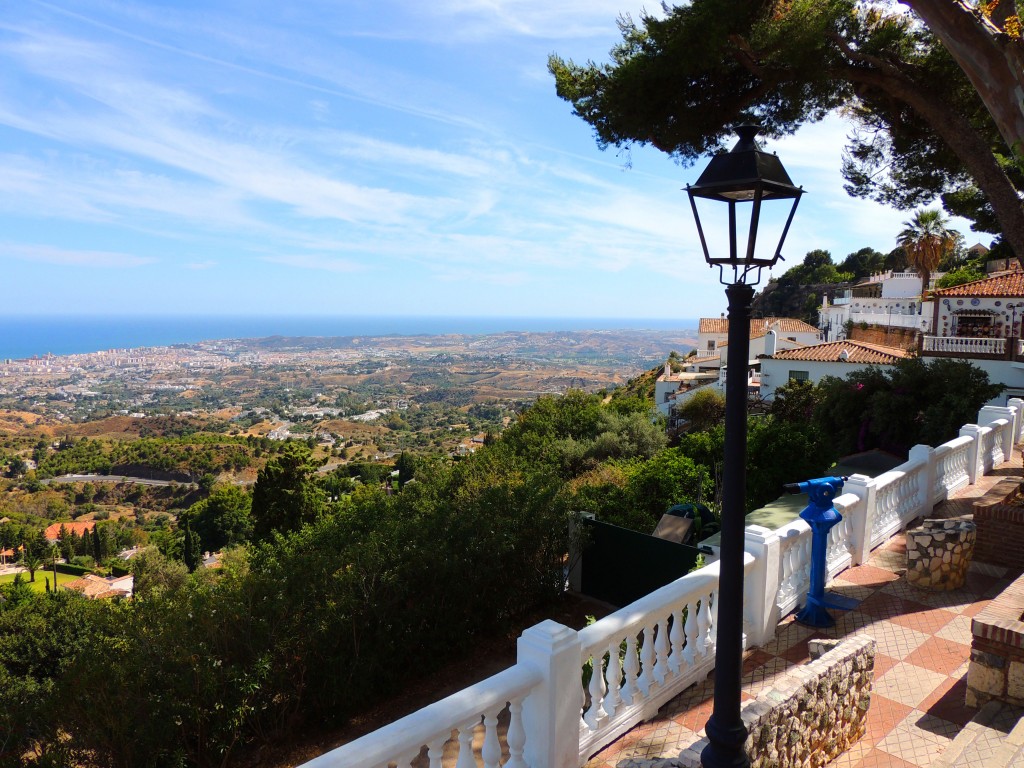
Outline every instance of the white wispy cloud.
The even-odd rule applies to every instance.
[[[117,269],[137,267],[155,263],[157,259],[124,253],[105,251],[64,249],[45,245],[27,245],[23,243],[0,243],[0,257],[8,257],[26,261],[51,264],[62,266],[107,269]]]
[[[349,273],[363,270],[364,266],[348,259],[314,254],[286,254],[261,257],[263,261],[300,269],[319,270],[330,272]]]
[[[491,38],[498,34],[508,34],[545,39],[607,37],[609,27],[620,15],[628,14],[637,19],[647,6],[641,3],[606,0],[564,0],[560,2],[548,2],[544,0],[441,0],[430,4],[430,13],[453,20],[456,26],[452,33],[461,38]],[[657,3],[650,3],[650,9],[656,16],[661,14]]]

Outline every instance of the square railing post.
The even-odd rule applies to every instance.
[[[782,576],[781,557],[781,541],[773,531],[761,526],[750,525],[745,528],[745,551],[754,557],[754,564],[744,577],[744,609],[747,639],[747,647],[762,645],[774,637],[779,618],[777,598]]]
[[[876,489],[875,480],[865,475],[855,474],[849,477],[844,485],[843,492],[855,494],[863,503],[863,514],[856,517],[853,522],[853,536],[852,565],[859,565],[866,562],[871,551],[871,533],[874,518],[876,514]]]
[[[1000,442],[1000,448],[1002,452],[1004,461],[1009,461],[1011,454],[1014,440],[1011,434],[1015,413],[1013,408],[1000,406],[984,406],[979,410],[978,419],[978,424],[982,426],[994,426],[994,422],[1001,419],[1008,420],[1011,429],[1000,429],[997,438]]]
[[[934,449],[930,446],[923,444],[918,444],[911,448],[908,458],[912,461],[920,460],[926,465],[923,473],[924,491],[922,495],[922,503],[916,514],[926,516],[930,514],[936,501],[935,494],[936,464],[934,456]]]
[[[1010,398],[1007,403],[1007,406],[1014,409],[1013,432],[1013,441],[1015,445],[1021,441],[1021,432],[1024,425],[1024,399],[1018,398]]]
[[[961,428],[958,436],[967,436],[972,438],[972,442],[968,448],[968,452],[967,469],[969,484],[974,485],[977,481],[979,474],[979,468],[982,458],[981,452],[982,436],[982,428],[976,424],[965,424]]]
[[[546,620],[525,630],[518,640],[517,651],[517,663],[534,667],[542,674],[542,682],[524,699],[522,716],[526,739],[524,754],[528,766],[558,768],[577,768],[580,764],[580,716],[583,694],[581,684],[581,649],[578,632],[551,620]]]

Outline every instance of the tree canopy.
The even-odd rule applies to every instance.
[[[897,241],[906,252],[911,266],[918,271],[922,279],[922,297],[927,290],[931,274],[954,248],[962,237],[959,232],[948,228],[948,221],[938,209],[924,209],[916,212],[912,218],[904,223],[904,229],[897,235]]]
[[[685,5],[667,8],[664,19],[645,14],[638,20],[620,19],[623,41],[611,51],[611,63],[580,65],[553,55],[548,59],[559,96],[573,104],[576,113],[594,127],[599,146],[650,144],[685,162],[724,148],[734,124],[755,118],[769,135],[786,135],[839,109],[858,126],[848,146],[843,169],[849,192],[908,208],[930,201],[938,194],[961,192],[974,186],[983,193],[1004,237],[1020,258],[1024,256],[1024,214],[1017,188],[993,149],[1008,152],[985,101],[943,45],[921,23],[892,3],[849,0],[758,0],[695,0]]]

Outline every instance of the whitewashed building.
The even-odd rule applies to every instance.
[[[933,293],[931,325],[934,331],[923,338],[921,353],[924,358],[947,357],[967,359],[987,373],[991,381],[1002,384],[1007,388],[998,399],[999,405],[1024,393],[1024,351],[1021,328],[1024,317],[1024,272],[1013,271],[951,288],[937,290]]]
[[[914,329],[926,333],[930,332],[931,312],[929,302],[921,303],[921,277],[917,272],[911,271],[898,272],[888,271],[868,276],[853,286],[836,293],[831,304],[825,296],[819,311],[819,327],[825,342],[845,338],[845,328],[847,323]],[[929,284],[929,290],[933,290],[936,282],[945,273],[934,273]]]
[[[682,360],[682,370],[673,372],[668,362],[655,384],[655,404],[661,414],[671,416],[672,408],[684,402],[698,389],[704,386],[712,386],[724,393],[724,371],[728,363],[728,319],[724,316],[718,318],[701,318],[698,329],[698,345],[694,355]],[[760,392],[759,359],[770,349],[797,349],[816,344],[821,340],[819,330],[798,319],[769,317],[750,319],[750,342],[749,359],[745,361],[748,373],[748,386],[754,396]]]
[[[827,376],[843,378],[853,372],[871,367],[888,367],[910,355],[904,349],[844,339],[798,349],[777,351],[762,358],[760,380],[762,397],[768,401],[774,396],[775,390],[793,380],[804,381],[816,384]]]

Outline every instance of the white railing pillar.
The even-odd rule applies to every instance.
[[[993,426],[997,420],[1004,419],[1010,424],[1014,424],[1015,413],[1013,408],[1006,406],[983,406],[978,412],[978,424],[982,426]],[[1001,449],[1005,461],[1009,460],[1014,442],[1009,430],[1000,429],[997,439],[1001,440]]]
[[[928,516],[931,512],[936,501],[935,496],[936,464],[934,456],[934,449],[930,446],[923,444],[919,444],[912,447],[907,458],[911,462],[919,460],[925,463],[924,480],[924,489],[921,507],[917,512],[918,515]]]
[[[1024,425],[1024,399],[1018,398],[1009,398],[1007,406],[1014,409],[1013,432],[1013,440],[1015,445],[1021,441],[1021,432]]]
[[[845,483],[843,489],[845,493],[852,493],[862,500],[864,505],[864,514],[855,519],[852,532],[854,540],[852,554],[852,561],[855,566],[866,562],[871,551],[871,534],[873,521],[876,514],[876,489],[875,480],[865,475],[855,474],[849,477]]]
[[[744,578],[744,615],[747,637],[747,647],[760,646],[773,638],[780,618],[776,598],[782,579],[781,543],[777,533],[761,526],[751,525],[745,528],[745,551],[754,557],[754,563]]]
[[[541,673],[543,680],[524,700],[522,716],[526,739],[524,755],[529,766],[549,766],[553,768],[579,768],[579,755],[580,713],[582,708],[581,667],[580,663],[581,647],[577,632],[551,620],[546,620],[525,630],[517,642],[517,663],[535,668]]]
[[[979,425],[973,424],[965,424],[960,428],[959,436],[966,436],[972,438],[972,442],[968,448],[967,472],[969,485],[974,485],[979,475],[979,467],[981,460],[981,443],[982,429]]]

